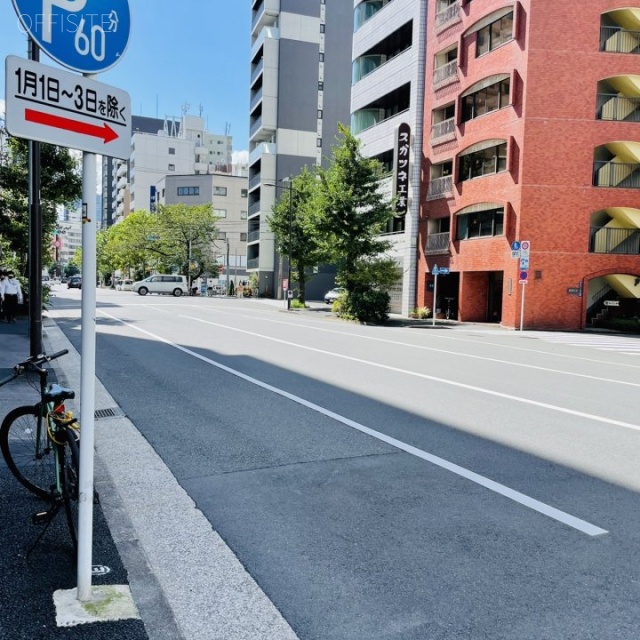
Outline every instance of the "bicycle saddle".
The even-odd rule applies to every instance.
[[[57,384],[51,384],[47,390],[43,398],[45,402],[59,402],[67,399],[71,399],[75,398],[75,391],[68,388],[64,388]]]

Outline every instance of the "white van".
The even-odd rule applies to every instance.
[[[140,281],[134,282],[132,286],[132,290],[143,296],[148,293],[167,294],[171,294],[178,297],[184,294],[189,294],[188,289],[186,276],[180,275],[173,275],[155,274]]]

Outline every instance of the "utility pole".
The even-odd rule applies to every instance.
[[[230,287],[229,283],[230,281],[230,268],[229,264],[230,248],[229,239],[225,237],[226,245],[226,281],[227,295],[229,295]]]

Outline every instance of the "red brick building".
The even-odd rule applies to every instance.
[[[429,0],[426,69],[424,158],[418,255],[418,306],[452,308],[460,321],[498,322],[507,327],[519,327],[525,288],[523,328],[579,329],[591,325],[592,319],[607,313],[625,316],[640,315],[640,3],[635,9],[611,0],[586,0],[577,4],[547,0]],[[511,253],[514,242],[530,241],[529,268]],[[433,299],[433,266],[449,267],[451,274],[438,277],[436,306]]]

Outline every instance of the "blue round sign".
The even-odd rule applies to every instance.
[[[104,71],[115,65],[125,52],[129,39],[131,18],[128,0],[13,0],[13,4],[22,26],[44,52],[57,62],[70,69],[82,73],[96,73]]]
[[[516,251],[520,250],[521,246],[521,243],[518,241],[514,241],[511,245],[511,249],[514,251]]]

